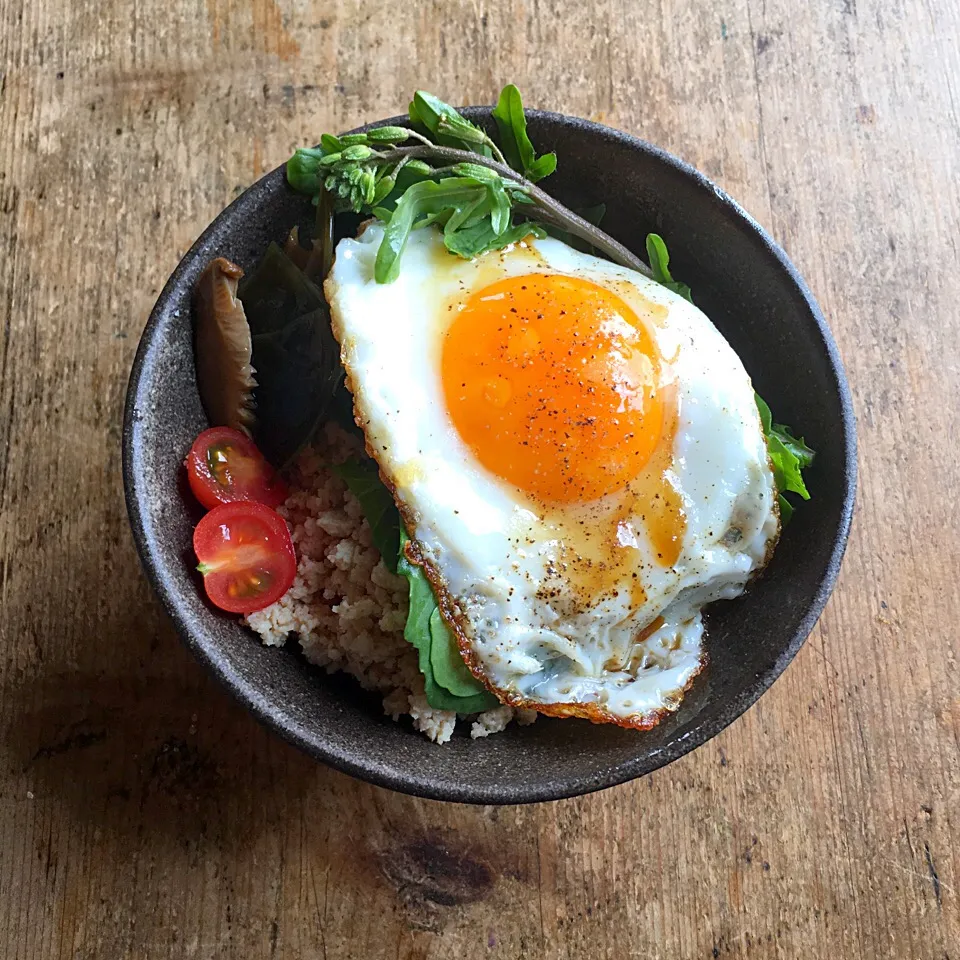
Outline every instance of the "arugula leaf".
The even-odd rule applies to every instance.
[[[777,423],[774,427],[780,441],[792,456],[796,458],[801,469],[805,469],[811,465],[816,453],[806,445],[803,439],[794,437],[789,427]]]
[[[490,205],[490,223],[494,233],[498,238],[506,231],[510,223],[511,201],[501,181],[497,180],[489,182],[487,189]]]
[[[537,225],[527,222],[522,222],[510,227],[497,237],[489,221],[484,220],[471,227],[462,229],[445,241],[448,250],[461,257],[467,259],[479,256],[488,251],[502,248],[531,236],[542,240],[546,235],[546,231]]]
[[[796,493],[806,500],[811,498],[803,480],[801,471],[812,463],[815,455],[813,450],[806,446],[802,438],[794,437],[789,427],[773,422],[772,414],[769,407],[759,395],[754,395],[767,443],[768,451],[774,471],[774,477],[777,488],[782,524],[788,522],[794,511],[792,506],[784,496],[786,492]]]
[[[774,467],[775,478],[778,491],[796,492],[804,499],[810,498],[802,477],[799,461],[782,441],[776,432],[772,432],[766,437],[769,454]]]
[[[392,495],[382,481],[376,464],[372,459],[362,460],[352,460],[330,466],[331,471],[345,481],[350,491],[359,502],[371,531],[373,543],[388,569],[396,574],[400,544],[400,516]]]
[[[466,177],[450,177],[437,181],[424,180],[409,187],[400,199],[384,229],[384,236],[378,251],[375,264],[375,278],[378,283],[390,283],[399,275],[400,259],[410,233],[418,219],[430,215],[436,215],[450,211],[452,217],[486,198],[486,186],[474,178]]]
[[[469,259],[492,249],[499,249],[530,235],[544,237],[544,230],[533,224],[522,222],[510,226],[511,197],[500,180],[480,179],[468,175],[416,182],[404,192],[392,213],[379,209],[375,212],[385,219],[386,225],[375,263],[375,278],[378,283],[390,283],[398,276],[401,257],[411,231],[434,222],[442,223],[445,246],[454,254]]]
[[[542,179],[555,171],[557,164],[556,153],[550,153],[537,158],[532,144],[527,133],[526,122],[521,96],[517,86],[508,83],[502,90],[493,115],[497,125],[502,149],[508,164],[532,182]]]
[[[474,199],[466,202],[461,205],[444,209],[435,210],[427,215],[434,218],[443,225],[444,240],[447,239],[463,226],[468,224],[473,225],[491,214],[490,196],[486,190],[480,190],[474,192]]]
[[[403,637],[418,650],[419,668],[424,677],[426,698],[432,707],[464,714],[480,712],[498,705],[499,701],[472,676],[461,658],[454,639],[442,619],[433,590],[421,567],[407,560],[404,548],[409,539],[401,524],[399,558],[396,571],[408,579],[410,585],[409,614]]]
[[[651,233],[646,236],[646,248],[650,267],[657,282],[692,302],[691,288],[686,284],[674,280],[668,268],[669,262],[669,254],[663,239],[657,234]]]

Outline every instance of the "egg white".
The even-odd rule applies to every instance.
[[[750,379],[732,348],[700,310],[645,276],[575,250],[554,238],[525,243],[466,262],[448,254],[436,229],[415,230],[408,241],[398,280],[386,286],[374,282],[374,262],[384,228],[373,222],[357,238],[341,241],[325,288],[359,422],[439,591],[471,667],[505,700],[564,715],[581,715],[638,727],[651,726],[664,711],[673,710],[703,663],[703,605],[737,596],[766,561],[780,529],[775,488]],[[647,325],[676,378],[679,415],[667,477],[682,499],[687,524],[677,562],[668,568],[658,563],[641,519],[643,503],[633,505],[630,522],[609,533],[631,540],[645,597],[638,603],[627,582],[584,607],[576,570],[558,571],[557,557],[580,519],[595,525],[610,505],[602,501],[542,511],[527,495],[483,467],[462,440],[448,415],[440,373],[443,334],[471,293],[503,278],[534,273],[565,274],[613,289]]]

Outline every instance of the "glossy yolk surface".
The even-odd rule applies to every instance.
[[[461,436],[487,470],[543,500],[561,503],[589,501],[623,488],[644,468],[657,446],[665,422],[663,398],[658,394],[661,360],[652,337],[626,302],[609,290],[582,279],[558,275],[533,274],[501,280],[472,294],[448,330],[442,350],[442,376],[447,407]]]

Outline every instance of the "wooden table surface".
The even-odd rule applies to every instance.
[[[960,6],[956,0],[756,0],[367,2],[358,0],[0,0],[0,954],[5,958],[614,958],[960,958],[960,509],[960,252]],[[819,298],[847,365],[859,419],[861,475],[857,516],[840,584],[819,625],[788,671],[749,713],[699,751],[641,781],[571,802],[497,809],[424,802],[376,789],[324,768],[274,738],[220,691],[181,646],[139,570],[123,507],[119,450],[122,403],[136,342],[161,285],[198,232],[246,185],[321,132],[397,112],[419,86],[458,102],[487,102],[511,79],[531,104],[589,117],[646,137],[693,163],[729,191],[785,246]]]

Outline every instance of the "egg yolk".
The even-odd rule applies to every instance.
[[[471,294],[449,328],[443,343],[441,369],[446,402],[454,425],[480,462],[497,476],[544,500],[556,502],[589,501],[623,488],[645,466],[656,448],[665,422],[663,398],[658,395],[661,361],[654,341],[629,305],[613,292],[586,280],[567,276],[537,274],[503,279]]]

